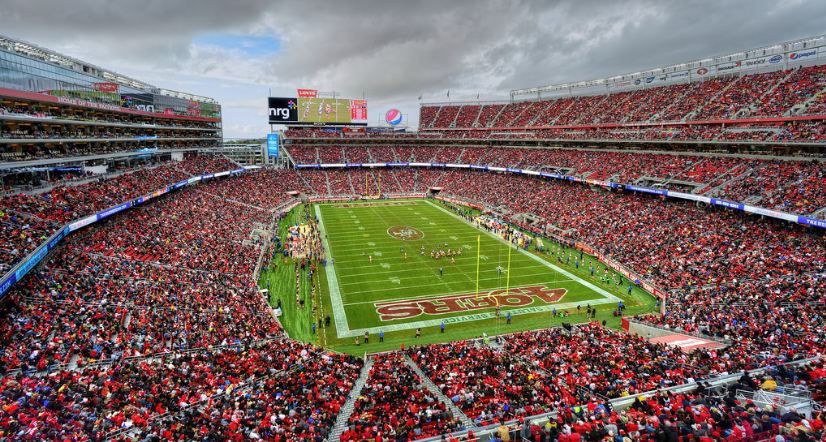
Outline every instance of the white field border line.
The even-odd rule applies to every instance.
[[[538,256],[520,248],[516,248],[519,252],[544,265],[593,290],[611,300],[617,303],[620,299],[614,295],[571,273],[546,261]],[[462,218],[454,214],[443,208],[436,205],[429,201],[425,202],[442,211],[463,221],[464,222]],[[498,236],[483,229],[478,229],[481,231],[505,243],[510,247],[513,247],[508,241]]]
[[[324,248],[329,252],[330,258],[325,267],[325,273],[327,278],[333,312],[338,338],[345,337],[350,330],[347,320],[341,296],[336,272],[334,266],[333,252],[327,240],[326,230],[320,206],[315,204],[314,210],[319,221],[319,227]]]
[[[416,328],[427,327],[434,327],[439,325],[443,322],[447,325],[474,321],[495,318],[495,311],[490,312],[474,313],[464,315],[439,318],[414,322],[392,324],[351,330],[338,337],[348,337],[363,336],[365,331],[375,334],[381,331],[388,332],[408,330]],[[593,306],[613,303],[613,301],[605,298],[592,300],[530,306],[507,310],[505,311],[515,316],[529,314],[533,314],[552,311],[553,309],[562,310],[577,308],[576,306],[586,302]]]

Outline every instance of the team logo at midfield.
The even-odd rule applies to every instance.
[[[413,318],[422,315],[438,315],[496,308],[497,306],[510,308],[528,306],[537,301],[548,304],[557,303],[566,295],[568,289],[562,288],[550,289],[542,285],[511,288],[507,295],[505,290],[500,289],[474,294],[464,294],[452,296],[441,296],[394,301],[380,302],[374,304],[381,321],[388,321]]]
[[[421,239],[425,236],[423,232],[415,228],[408,226],[393,226],[388,229],[387,232],[390,236],[400,240],[406,241],[417,240]]]

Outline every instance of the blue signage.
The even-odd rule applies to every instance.
[[[272,133],[267,135],[267,151],[268,157],[273,158],[278,158],[279,143],[279,138],[278,134]]]

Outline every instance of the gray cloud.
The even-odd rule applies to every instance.
[[[153,0],[138,2],[91,0],[57,1],[0,0],[0,32],[166,86],[165,80],[188,87],[183,77],[193,82],[187,91],[215,97],[226,102],[227,136],[243,136],[267,130],[264,122],[242,120],[258,118],[248,107],[267,86],[279,93],[290,93],[298,85],[338,91],[347,96],[360,97],[363,91],[371,101],[371,122],[387,106],[397,106],[416,120],[418,96],[441,101],[449,88],[453,99],[506,97],[510,89],[613,75],[824,33],[822,17],[826,16],[826,2],[814,0],[736,0],[723,2],[702,0],[564,1],[495,0],[409,1],[312,1],[290,2],[201,0],[194,2]],[[192,42],[201,34],[272,34],[282,42],[279,53],[252,57],[232,48],[203,47]]]

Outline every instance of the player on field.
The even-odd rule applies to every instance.
[[[302,113],[302,119],[307,119],[309,115],[311,103],[312,100],[307,100]]]

